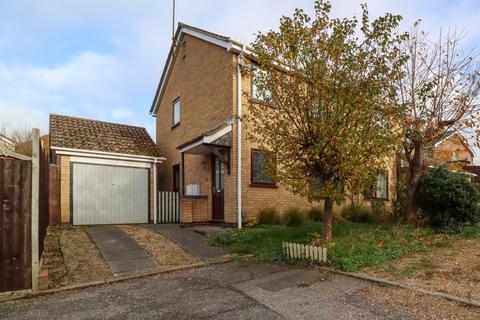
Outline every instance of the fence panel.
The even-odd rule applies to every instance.
[[[31,161],[15,159],[0,159],[0,272],[0,292],[27,289],[31,288],[32,283],[31,264]]]
[[[44,241],[49,223],[49,161],[48,154],[49,152],[45,145],[38,141],[40,145],[39,152],[39,207],[39,232],[38,237],[39,251],[39,257],[42,255],[44,246]]]
[[[179,192],[160,191],[158,195],[158,223],[180,223],[180,209],[179,196]]]

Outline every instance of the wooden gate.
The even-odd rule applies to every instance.
[[[158,195],[158,223],[180,223],[180,209],[179,196],[179,192],[160,191]]]
[[[31,233],[31,191],[32,175],[31,161],[15,159],[0,159],[0,166],[0,271],[0,292],[27,289],[31,288],[32,284],[31,261],[32,254]]]

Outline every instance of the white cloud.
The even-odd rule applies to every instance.
[[[18,128],[39,128],[43,132],[48,132],[48,114],[40,110],[23,105],[17,103],[12,101],[6,101],[0,100],[0,112],[1,116],[0,121],[0,125],[9,127]]]

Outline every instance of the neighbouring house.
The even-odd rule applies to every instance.
[[[15,151],[15,145],[14,141],[13,141],[7,137],[1,134],[0,135],[0,151],[2,151],[6,152],[7,150],[10,151]]]
[[[0,135],[0,159],[8,159],[6,158],[13,159],[28,160],[32,159],[30,157],[16,151],[15,144],[15,142],[7,137],[1,134]]]
[[[50,148],[51,152],[50,159],[54,166],[59,172],[58,176],[60,204],[60,222],[76,225],[143,223],[155,221],[157,185],[156,176],[156,165],[166,160],[144,127],[140,127],[106,122],[61,115],[51,114],[49,125]]]
[[[426,162],[430,165],[451,164],[461,166],[459,167],[473,165],[474,153],[465,137],[456,131],[448,131],[434,143],[426,149]]]
[[[480,166],[475,166],[473,161],[474,157],[474,153],[467,140],[463,135],[455,131],[447,131],[443,136],[426,149],[425,156],[426,154],[426,162],[428,166],[432,166],[447,165],[453,169],[458,170],[462,170],[466,173],[471,176],[473,181],[480,183]]]
[[[166,154],[166,159],[160,166],[162,173],[161,190],[178,192],[181,194],[180,205],[182,223],[201,223],[210,222],[232,224],[256,216],[261,209],[268,207],[276,207],[280,212],[290,207],[305,209],[324,204],[321,202],[311,202],[293,194],[263,174],[264,153],[246,139],[245,130],[238,118],[243,113],[248,112],[248,99],[256,100],[260,99],[247,72],[244,72],[245,62],[255,57],[247,46],[231,38],[179,23],[150,111],[151,115],[156,117],[156,133],[157,145]],[[389,165],[379,174],[377,190],[370,193],[369,199],[379,199],[390,201],[395,194],[395,167]]]

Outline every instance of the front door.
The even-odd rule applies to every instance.
[[[224,166],[218,157],[212,154],[212,220],[217,221],[224,221]]]

